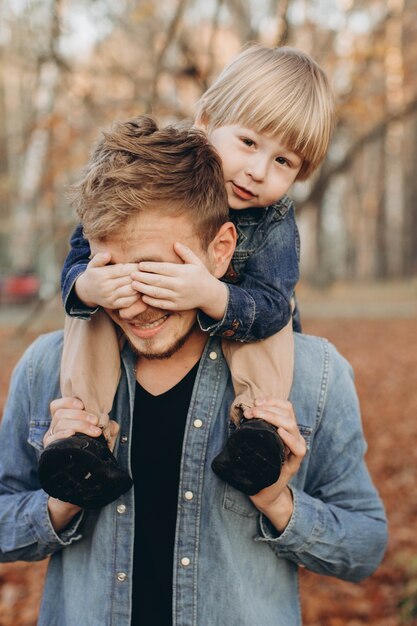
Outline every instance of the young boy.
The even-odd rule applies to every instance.
[[[62,394],[79,398],[87,411],[97,416],[105,432],[120,373],[119,350],[115,330],[108,317],[96,308],[124,309],[140,298],[154,308],[173,310],[200,309],[199,324],[207,333],[224,336],[223,349],[231,370],[236,396],[231,411],[231,435],[227,446],[214,464],[215,472],[238,489],[251,495],[277,480],[285,454],[283,443],[265,422],[244,418],[261,418],[269,395],[287,400],[292,383],[293,361],[293,330],[301,330],[294,302],[294,291],[299,275],[299,241],[292,202],[286,195],[294,180],[306,180],[322,161],[327,151],[333,125],[333,102],[330,88],[323,72],[308,55],[291,48],[271,49],[256,45],[246,49],[229,64],[197,104],[195,126],[203,130],[221,157],[231,217],[237,229],[238,242],[231,267],[222,281],[215,279],[193,253],[180,242],[176,243],[176,253],[183,263],[169,264],[151,261],[124,265],[108,265],[111,256],[105,253],[89,259],[90,250],[79,226],[71,239],[72,249],[63,268],[62,285],[65,308],[70,317],[67,323],[61,378]],[[104,478],[102,493],[86,503],[84,496],[75,501],[70,486],[52,487],[48,478],[44,487],[52,495],[83,505],[100,506],[116,498],[131,485],[129,477],[122,475],[111,458],[111,473],[114,490]],[[76,456],[63,454],[72,443],[67,438],[60,449],[49,446],[44,454],[54,458],[42,472],[50,478],[50,470],[55,464],[59,481]],[[92,469],[82,452],[80,456],[81,471],[88,477]],[[77,317],[91,320],[88,324]]]

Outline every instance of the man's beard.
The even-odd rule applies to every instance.
[[[170,358],[174,354],[181,349],[198,326],[196,321],[187,331],[183,336],[177,338],[171,347],[169,347],[166,351],[158,353],[145,352],[139,349],[132,343],[128,337],[127,338],[129,344],[132,350],[137,356],[150,360],[161,360]],[[151,346],[152,344],[152,340],[143,340],[143,344]]]

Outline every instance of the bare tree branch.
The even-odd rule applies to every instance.
[[[212,74],[214,67],[215,63],[214,50],[215,45],[216,35],[218,31],[220,13],[225,1],[226,0],[217,0],[215,12],[213,17],[212,26],[207,52],[208,60],[206,69],[204,77],[204,90],[208,88],[208,82],[209,78]]]
[[[178,28],[183,14],[187,4],[188,0],[179,0],[176,10],[169,25],[165,41],[156,59],[153,80],[150,89],[150,93],[146,108],[147,112],[151,112],[157,98],[158,82],[163,66],[165,56],[177,33]]]
[[[235,19],[235,27],[239,35],[240,40],[244,42],[254,41],[258,40],[258,32],[253,29],[250,10],[250,4],[245,0],[227,0],[226,4]]]
[[[282,46],[287,42],[289,34],[289,25],[287,15],[290,3],[290,0],[279,0],[277,8],[277,27],[276,42],[276,46]]]
[[[388,126],[393,122],[405,119],[417,111],[417,97],[400,109],[382,120],[350,146],[342,160],[332,167],[323,167],[310,192],[306,198],[300,202],[299,210],[310,204],[312,205],[319,206],[331,179],[335,176],[344,172],[349,168],[360,151],[368,144],[382,137]]]

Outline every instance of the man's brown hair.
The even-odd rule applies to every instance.
[[[141,116],[128,121],[116,123],[110,131],[104,131],[95,146],[89,162],[79,183],[73,186],[71,192],[72,203],[82,221],[85,237],[92,239],[105,239],[115,235],[128,224],[129,220],[143,210],[162,210],[168,214],[188,214],[195,231],[200,238],[204,249],[212,241],[221,225],[228,220],[228,203],[220,160],[203,133],[196,130],[170,126],[160,129],[154,120],[146,116]]]

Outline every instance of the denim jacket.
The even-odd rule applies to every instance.
[[[293,203],[289,196],[285,196],[270,207],[230,211],[230,218],[235,224],[238,235],[237,246],[229,270],[224,278],[228,285],[228,304],[222,320],[217,321],[200,312],[199,317],[200,327],[211,335],[224,336],[238,341],[249,342],[271,336],[283,328],[292,317],[291,302],[299,275],[299,256],[300,248],[298,231],[295,220]],[[88,263],[90,252],[89,242],[83,238],[82,225],[78,225],[71,238],[71,249],[63,267],[61,282],[65,311],[70,315],[88,319],[95,310],[87,307],[78,299],[73,288],[77,277],[85,270]],[[294,330],[301,330],[297,308],[294,312]]]
[[[383,506],[372,483],[364,462],[365,444],[350,366],[326,340],[296,334],[295,373],[291,396],[300,429],[308,444],[308,452],[290,485],[294,500],[294,511],[287,527],[280,535],[247,497],[221,481],[211,469],[211,462],[224,445],[230,426],[228,414],[233,392],[228,368],[221,351],[220,338],[209,338],[199,366],[188,413],[181,464],[174,560],[173,595],[173,626],[297,626],[301,624],[297,579],[297,566],[356,582],[372,573],[381,560],[386,544],[386,524]],[[134,489],[99,511],[81,512],[64,532],[55,534],[47,513],[47,496],[40,488],[37,476],[37,462],[43,446],[42,439],[49,426],[49,402],[59,395],[58,373],[62,346],[62,333],[53,333],[37,339],[15,369],[0,431],[0,561],[39,560],[51,555],[39,619],[39,626],[130,626],[134,529]],[[130,441],[135,388],[135,358],[127,345],[122,351],[122,375],[111,416],[121,424],[115,453],[121,466],[129,470],[131,454]]]

